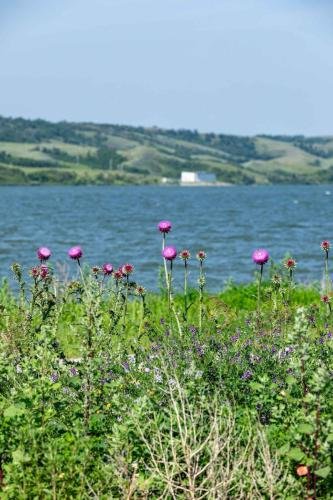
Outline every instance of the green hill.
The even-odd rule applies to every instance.
[[[32,120],[0,117],[0,184],[39,184],[43,183],[60,184],[149,184],[165,182],[178,183],[182,170],[215,172],[218,181],[237,184],[270,183],[322,183],[333,182],[333,137],[275,136],[260,136],[248,137],[183,130],[166,130],[155,127],[149,128],[106,124],[61,122],[53,123],[43,120]]]

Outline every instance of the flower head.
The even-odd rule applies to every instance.
[[[180,252],[179,256],[183,261],[187,261],[191,256],[189,250],[185,249]]]
[[[102,268],[104,275],[111,275],[113,271],[113,267],[111,263],[105,263]]]
[[[113,275],[114,279],[118,281],[119,281],[123,278],[123,274],[121,270],[119,269],[115,271]]]
[[[157,228],[158,226],[158,230],[162,233],[167,233],[171,231],[172,225],[170,221],[166,220],[163,220],[159,222]]]
[[[40,268],[40,275],[41,279],[45,279],[49,274],[49,268],[45,265],[41,265]]]
[[[163,250],[162,252],[162,256],[167,260],[171,261],[175,259],[177,255],[177,251],[175,247],[176,246],[166,246]]]
[[[135,293],[138,295],[143,297],[146,293],[146,291],[144,287],[140,285],[138,285],[135,290]]]
[[[196,256],[199,261],[203,262],[206,258],[207,256],[205,251],[201,250],[198,251]]]
[[[93,266],[91,270],[94,275],[98,275],[100,273],[101,269],[97,266]]]
[[[74,246],[68,250],[68,255],[71,259],[75,260],[79,260],[82,257],[83,253],[83,252],[80,246]]]
[[[282,279],[280,275],[276,274],[274,274],[271,279],[273,286],[278,287],[276,288],[280,287],[281,283],[282,283]]]
[[[38,258],[41,262],[45,261],[49,259],[51,255],[51,252],[49,248],[45,247],[40,247],[39,249],[38,247],[37,254]]]
[[[325,295],[321,296],[321,301],[325,303],[329,303],[330,301],[330,297],[328,295]]]
[[[268,262],[269,258],[269,254],[267,250],[265,249],[257,249],[253,252],[252,257],[252,259],[254,263],[261,265],[262,265]]]
[[[241,379],[246,380],[250,379],[252,376],[252,372],[249,370],[247,370],[242,374]]]
[[[289,269],[293,269],[295,268],[297,263],[296,262],[293,258],[289,258],[285,260],[283,264],[285,268]]]
[[[308,467],[304,465],[301,465],[297,467],[296,471],[297,475],[301,477],[301,476],[305,476],[309,473],[309,469]]]
[[[326,252],[328,252],[330,248],[330,242],[326,240],[323,240],[321,244],[322,251],[323,249]]]
[[[30,274],[33,278],[37,278],[39,277],[39,273],[40,273],[39,267],[36,266],[34,267],[30,270]]]
[[[123,275],[124,276],[128,276],[134,272],[134,266],[131,264],[127,263],[122,266],[121,267],[120,269]]]

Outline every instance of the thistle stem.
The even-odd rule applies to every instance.
[[[172,276],[173,266],[173,262],[171,259],[170,264],[170,270],[168,282],[168,300],[169,314],[171,311],[172,291]]]
[[[164,257],[164,266],[165,276],[167,288],[168,290],[168,273],[166,260]],[[166,238],[166,233],[163,233],[162,244],[162,255],[165,248]]]
[[[204,278],[203,273],[203,262],[204,261],[200,260],[200,267],[199,286],[199,332],[201,335],[202,327],[202,321],[203,303],[203,286],[204,288],[203,281]]]
[[[329,299],[330,299],[330,295],[329,297],[330,291],[329,278],[328,259],[328,250],[326,250],[325,253],[325,282],[326,294],[328,298]],[[331,312],[331,305],[328,299],[327,306],[327,316],[330,316]]]
[[[187,297],[188,279],[188,268],[187,261],[185,258],[184,263],[184,320],[187,324]]]
[[[258,319],[260,314],[261,296],[261,288],[263,272],[263,264],[260,264],[260,272],[258,282],[257,301],[257,309]]]

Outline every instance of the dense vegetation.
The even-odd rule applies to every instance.
[[[205,254],[202,250],[190,259],[186,250],[176,260],[173,246],[164,254],[170,261],[164,261],[166,284],[159,294],[149,294],[137,281],[131,263],[113,271],[111,265],[82,267],[82,250],[76,246],[68,252],[79,274],[69,282],[56,275],[48,261],[49,251],[43,247],[38,254],[41,262],[26,275],[18,263],[12,266],[19,290],[15,296],[4,281],[0,293],[0,496],[5,499],[44,498],[86,498],[263,499],[330,498],[333,487],[332,463],[333,445],[333,402],[332,397],[333,344],[328,242],[322,242],[325,277],[322,293],[317,286],[306,288],[294,282],[295,262],[291,257],[280,267],[272,267],[253,257],[260,264],[256,282],[242,286],[229,286],[221,293],[213,296],[206,292]],[[171,275],[184,272],[184,291],[173,295]],[[198,269],[198,290],[187,290],[188,266]]]
[[[0,184],[66,183],[71,184],[85,184],[89,183],[104,184],[125,183],[148,184],[161,182],[163,178],[170,183],[178,182],[182,170],[215,172],[218,181],[234,184],[273,183],[316,183],[333,181],[333,137],[307,138],[303,136],[270,136],[242,137],[233,135],[206,133],[188,130],[166,130],[155,127],[149,128],[106,124],[61,122],[53,123],[43,120],[32,120],[0,117]]]

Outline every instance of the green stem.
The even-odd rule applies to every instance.
[[[187,322],[187,297],[188,279],[188,271],[187,260],[185,260],[184,263],[184,320],[186,324]]]
[[[129,275],[126,275],[126,283],[125,300],[124,308],[123,323],[123,330],[125,330],[126,326],[126,318],[127,312],[128,298],[129,280]]]
[[[171,313],[171,309],[172,293],[172,276],[173,264],[173,260],[171,260],[170,263],[170,270],[168,282],[168,300],[169,314]]]
[[[330,295],[329,297],[330,291],[329,278],[328,259],[328,250],[326,250],[325,261],[325,282],[326,294],[329,299],[330,299]],[[327,304],[327,315],[329,316],[331,313],[331,306],[329,301]]]
[[[168,290],[168,273],[166,260],[164,257],[164,267],[166,283],[167,288]],[[164,250],[166,241],[166,233],[163,233],[162,246],[162,255]]]
[[[202,327],[202,322],[203,304],[203,278],[204,280],[203,271],[203,262],[204,261],[200,260],[200,267],[199,286],[199,332],[201,335]]]
[[[261,264],[260,267],[260,273],[258,283],[257,301],[257,309],[258,319],[260,314],[261,296],[261,288],[263,272],[263,264]]]

